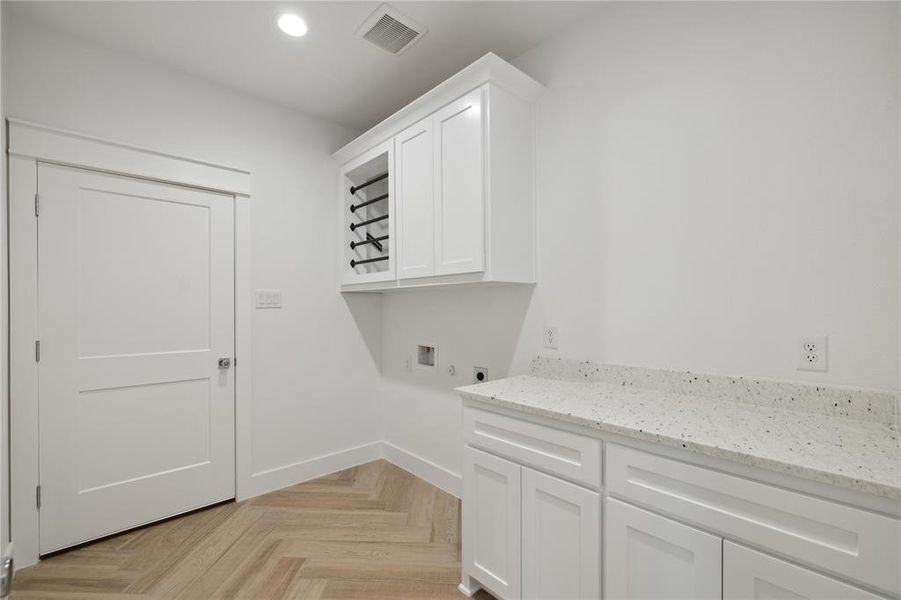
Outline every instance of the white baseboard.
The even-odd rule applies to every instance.
[[[244,500],[367,463],[381,458],[458,498],[461,497],[462,485],[461,476],[399,447],[384,441],[377,441],[291,464],[255,473],[251,476],[246,484],[241,486],[242,494],[237,500]],[[21,560],[17,557],[17,567],[22,568],[38,561],[29,561],[23,556]]]
[[[242,500],[294,485],[339,471],[370,462],[381,458],[381,442],[372,442],[367,444],[275,468],[255,473],[250,477],[250,481],[246,486],[242,486],[245,491],[237,500]]]
[[[247,484],[241,487],[242,491],[237,500],[246,499],[301,483],[382,458],[456,497],[461,497],[462,487],[461,476],[414,454],[385,441],[378,441],[291,464],[254,473]]]
[[[381,446],[381,456],[389,462],[407,471],[433,485],[458,498],[462,496],[462,480],[461,476],[388,442],[382,441]]]

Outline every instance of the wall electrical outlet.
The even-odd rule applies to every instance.
[[[282,304],[282,293],[280,289],[257,289],[255,292],[255,305],[257,309],[281,308]]]
[[[798,370],[817,371],[825,372],[828,368],[828,338],[825,336],[813,336],[811,337],[800,337],[798,343]]]
[[[543,344],[545,348],[550,349],[558,349],[558,332],[557,327],[548,326],[544,328],[543,335]]]

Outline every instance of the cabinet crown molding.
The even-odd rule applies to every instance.
[[[374,146],[389,139],[398,132],[408,127],[444,106],[449,102],[488,82],[493,83],[524,100],[534,102],[546,87],[493,53],[488,53],[459,72],[430,90],[336,151],[332,156],[338,164],[343,165]]]

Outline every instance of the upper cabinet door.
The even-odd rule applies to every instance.
[[[608,497],[605,515],[605,597],[609,600],[719,600],[721,596],[722,574],[722,539]]]
[[[522,597],[527,600],[538,600],[554,598],[570,600],[597,600],[600,596],[601,547],[600,534],[600,497],[597,493],[524,467],[522,473]]]
[[[435,272],[434,173],[432,118],[426,118],[404,131],[395,138],[396,167],[396,205],[397,218],[396,229],[398,258],[396,263],[398,279],[432,276]]]
[[[482,89],[477,89],[433,114],[435,155],[435,274],[441,275],[484,271],[485,262],[484,221],[484,124]]]

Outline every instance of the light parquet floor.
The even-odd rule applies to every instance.
[[[12,596],[13,600],[132,600],[140,598],[164,598],[176,600],[226,599],[410,599],[459,600],[465,597],[455,589],[460,579],[460,500],[384,461],[377,461],[239,503],[229,503],[109,538],[50,558],[15,574]],[[475,597],[490,600],[491,596],[481,593]]]

